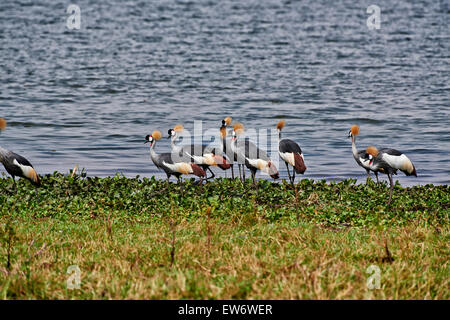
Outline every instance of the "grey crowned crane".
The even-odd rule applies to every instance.
[[[282,120],[278,122],[276,127],[278,132],[279,146],[279,155],[285,162],[291,184],[294,185],[295,179],[295,173],[300,174],[304,174],[307,168],[304,162],[304,157],[301,149],[297,143],[292,140],[288,139],[281,139],[281,132],[285,125],[285,121]],[[293,175],[290,174],[289,165],[293,166]]]
[[[252,142],[248,140],[238,141],[238,136],[244,132],[244,127],[241,123],[237,123],[233,126],[232,139],[232,143],[231,145],[232,149],[237,155],[238,162],[244,160],[246,167],[251,171],[253,184],[256,186],[256,182],[255,177],[257,170],[260,170],[267,173],[274,179],[278,179],[279,175],[278,171],[275,165],[265,151],[260,149]]]
[[[172,175],[176,177],[179,183],[181,175],[185,175],[192,174],[199,177],[201,181],[206,175],[205,171],[197,165],[193,163],[187,162],[181,162],[174,160],[171,153],[165,153],[157,154],[154,150],[155,145],[157,140],[161,139],[162,135],[160,131],[156,130],[151,134],[145,137],[145,143],[150,142],[150,155],[152,160],[156,167],[163,170],[167,176],[167,188],[169,188],[169,180]]]
[[[226,130],[229,125],[231,125],[232,119],[231,117],[227,117],[222,121],[222,125],[220,128],[220,133],[222,140],[222,151],[230,161],[231,168],[232,174],[232,179],[234,179],[234,162],[237,162],[237,155],[233,151],[231,148],[231,140],[226,139],[227,135],[227,131]],[[241,164],[239,163],[238,162],[239,174],[240,180],[241,178]]]
[[[30,181],[34,186],[38,187],[41,185],[39,177],[32,165],[26,158],[13,152],[0,147],[0,161],[3,165],[8,173],[12,176],[14,185],[15,192],[17,192],[17,186],[15,181],[15,177],[19,177],[24,178]],[[4,130],[7,124],[5,119],[0,118],[0,130]],[[37,195],[37,189],[36,192]]]
[[[392,175],[397,173],[398,170],[402,171],[407,177],[413,175],[417,177],[417,173],[415,167],[411,161],[406,155],[401,152],[397,150],[388,148],[384,148],[379,150],[373,146],[369,146],[365,151],[365,153],[362,159],[363,166],[367,166],[376,173],[379,172],[389,175],[388,176],[390,184],[390,192],[389,199],[387,203],[389,205],[391,201],[393,192],[393,180]]]
[[[210,166],[217,166],[223,170],[229,169],[231,165],[224,156],[220,155],[222,151],[215,147],[207,145],[197,145],[193,144],[189,145],[175,145],[175,141],[178,139],[180,134],[184,129],[183,125],[178,125],[171,129],[168,130],[169,138],[171,138],[172,153],[179,157],[182,161],[189,162],[193,162],[202,168],[206,173],[206,169],[210,171],[211,175],[210,177],[206,177],[206,181],[215,177],[215,173],[211,170]]]
[[[356,142],[356,136],[360,134],[360,129],[358,125],[353,125],[350,130],[348,134],[349,139],[351,136],[352,140],[352,150],[353,156],[358,165],[364,168],[368,175],[368,179],[370,176],[370,171],[372,171],[370,166],[365,162],[363,162],[363,159],[366,153],[366,151],[364,150],[358,151],[356,147],[355,140]],[[379,182],[378,175],[377,171],[374,171],[377,180],[377,184]]]

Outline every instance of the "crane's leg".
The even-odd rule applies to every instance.
[[[167,174],[167,189],[169,192],[169,184],[170,174]]]
[[[206,182],[208,179],[205,175],[205,178],[201,177],[202,176],[199,176],[199,180],[195,181],[194,184],[197,185],[203,185],[203,179],[205,179]],[[210,168],[208,167],[206,167],[206,168],[202,166],[202,169],[203,167],[206,175],[206,170]]]
[[[290,173],[289,167],[287,162],[285,162],[285,163],[287,170],[290,182],[292,185],[292,179]]]
[[[17,195],[17,187],[15,179],[15,176],[12,175],[13,183],[14,187],[14,191]]]
[[[242,165],[242,169],[243,177],[243,181],[245,184],[245,178],[246,180],[245,173],[245,167],[243,163]]]
[[[232,179],[234,180],[235,179],[234,172],[234,167],[233,166],[235,165],[231,164]]]
[[[378,172],[376,171],[374,172],[377,180],[377,185],[379,183],[378,174]]]
[[[292,186],[293,185],[295,184],[295,169],[293,169]]]
[[[211,172],[211,176],[206,178],[206,181],[210,179],[213,179],[215,176],[214,172],[211,170],[209,166],[206,168],[210,171],[208,172]]]
[[[369,179],[370,179],[370,172],[367,168],[366,171],[368,175],[366,180],[366,184],[367,184]]]
[[[251,174],[254,187],[258,186],[256,184],[256,180],[255,178],[256,172],[255,170],[251,170]]]
[[[180,187],[180,192],[182,196],[183,194],[183,186],[181,178],[181,176],[178,176],[177,178],[178,184]]]
[[[388,176],[390,183],[390,192],[389,199],[387,203],[387,205],[390,205],[391,200],[393,192],[393,182],[392,175],[390,174],[388,174]]]

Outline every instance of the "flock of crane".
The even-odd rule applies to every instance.
[[[248,139],[240,139],[244,131],[243,123],[232,123],[232,117],[227,117],[221,122],[220,133],[222,142],[220,146],[213,146],[200,144],[182,145],[176,144],[182,135],[184,128],[181,124],[168,130],[168,136],[171,140],[171,152],[165,153],[155,153],[156,142],[162,138],[161,132],[156,130],[145,137],[145,143],[150,143],[150,156],[156,167],[163,170],[167,176],[167,187],[171,176],[175,176],[180,181],[181,176],[191,174],[199,177],[197,183],[202,184],[204,180],[212,179],[215,175],[210,167],[215,166],[224,170],[231,169],[233,179],[235,178],[233,165],[237,163],[239,170],[239,178],[245,182],[245,167],[250,170],[253,183],[256,187],[255,175],[258,170],[266,173],[275,180],[279,178],[278,169],[267,153]],[[356,137],[360,131],[358,125],[352,125],[348,136],[352,138],[352,150],[353,156],[358,165],[364,168],[370,177],[370,172],[374,172],[378,182],[378,172],[388,175],[390,186],[390,193],[387,205],[391,202],[393,190],[393,180],[391,176],[399,170],[408,176],[412,175],[417,176],[416,170],[413,164],[407,156],[401,152],[394,149],[386,148],[378,149],[371,145],[364,150],[358,151],[355,143]],[[303,154],[299,145],[291,139],[281,138],[281,132],[285,125],[285,120],[278,122],[276,126],[278,133],[279,155],[286,165],[290,183],[294,186],[295,180],[295,174],[304,174],[306,167]],[[13,178],[15,191],[17,191],[15,176],[26,178],[37,187],[40,186],[40,178],[29,161],[20,155],[0,147],[0,160],[7,171]],[[0,130],[4,130],[6,126],[6,120],[0,117]],[[228,126],[233,128],[227,133]],[[227,134],[231,134],[231,138],[227,139]],[[292,175],[289,169],[292,165]],[[207,170],[211,175],[207,177]]]

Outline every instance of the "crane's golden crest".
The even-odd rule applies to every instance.
[[[232,118],[230,117],[226,117],[224,120],[226,125],[229,126],[231,124],[232,120]]]
[[[282,120],[278,122],[276,127],[278,130],[282,130],[284,128],[285,124],[285,120]]]
[[[377,148],[374,146],[369,146],[368,148],[367,146],[366,153],[373,156],[374,157],[376,157],[377,156],[379,152]]]
[[[160,131],[156,130],[154,132],[153,130],[152,137],[156,140],[157,140],[161,139],[162,135]]]
[[[235,123],[233,127],[233,129],[237,135],[242,134],[244,131],[244,127],[242,123]]]
[[[5,119],[4,118],[0,118],[0,130],[5,130],[5,129],[7,125],[7,123]]]
[[[220,130],[220,134],[223,139],[225,139],[226,135],[227,135],[226,131],[226,127],[221,127]]]
[[[360,133],[360,129],[358,125],[353,125],[351,128],[351,132],[353,136],[355,136],[359,134]]]
[[[183,131],[184,130],[184,126],[180,124],[176,125],[173,129],[174,131],[179,132]]]

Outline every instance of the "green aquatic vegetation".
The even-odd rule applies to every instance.
[[[244,184],[237,180],[220,178],[200,186],[194,183],[193,179],[188,179],[183,182],[182,191],[179,185],[172,183],[167,191],[165,182],[151,178],[126,178],[119,175],[105,178],[87,177],[81,175],[67,176],[57,173],[42,177],[42,187],[38,189],[38,197],[35,196],[34,189],[27,181],[19,180],[19,192],[15,195],[11,188],[11,179],[0,179],[0,200],[2,204],[2,214],[10,213],[13,206],[17,215],[39,217],[60,217],[76,215],[88,217],[106,212],[112,212],[121,216],[167,215],[171,204],[176,205],[181,214],[188,219],[194,219],[202,215],[205,207],[213,207],[212,216],[226,219],[240,219],[244,215],[254,215],[271,221],[286,220],[301,220],[333,225],[362,226],[400,225],[410,221],[423,221],[438,225],[448,223],[450,198],[448,185],[436,186],[431,185],[403,188],[396,184],[393,203],[388,207],[385,202],[389,187],[385,184],[378,185],[371,180],[366,184],[356,184],[356,180],[350,179],[336,183],[329,183],[304,179],[293,187],[284,181],[279,183],[263,180],[258,181],[258,187],[254,188],[248,179]]]
[[[103,178],[82,175],[66,176],[57,172],[42,177],[42,185],[36,197],[34,187],[27,181],[18,179],[18,193],[14,193],[11,179],[0,178],[0,299],[64,299],[68,298],[85,299],[312,299],[384,298],[448,299],[448,256],[450,192],[448,186],[419,186],[404,188],[396,183],[391,206],[386,205],[389,189],[387,184],[377,184],[370,180],[365,184],[358,184],[352,179],[334,183],[304,179],[293,187],[285,181],[277,183],[261,179],[255,189],[249,180],[243,184],[238,180],[220,178],[200,186],[191,179],[184,180],[182,188],[173,182],[167,191],[165,181],[149,178],[126,178],[119,175]],[[380,290],[368,290],[366,268],[374,264],[382,269],[383,279]],[[79,266],[82,275],[80,289],[67,289],[68,268],[72,265]]]

